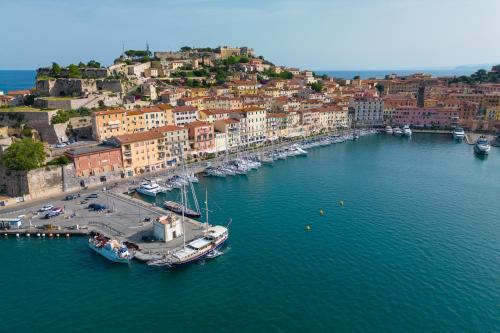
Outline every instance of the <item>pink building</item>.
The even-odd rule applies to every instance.
[[[206,122],[198,121],[187,124],[189,138],[191,142],[191,147],[194,153],[209,153],[215,151],[215,146],[214,125]]]
[[[394,110],[393,123],[399,125],[410,125],[414,127],[430,127],[449,128],[458,124],[459,116],[459,111],[455,109],[445,108],[423,108],[401,107]]]

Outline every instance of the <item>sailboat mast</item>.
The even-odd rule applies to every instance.
[[[206,187],[206,198],[205,202],[206,218],[206,229],[208,232],[209,225],[208,214],[209,216],[208,205],[208,190]]]
[[[184,248],[186,244],[185,227],[185,202],[184,198],[185,192],[184,185],[182,185],[181,188],[181,197],[182,209],[181,207],[182,213],[182,218],[181,223],[182,221],[183,237],[183,246]]]

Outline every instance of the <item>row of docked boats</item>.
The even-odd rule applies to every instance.
[[[195,183],[200,180],[192,173],[185,172],[179,175],[173,175],[169,177],[163,182],[156,179],[145,179],[141,182],[139,186],[134,189],[137,192],[144,195],[155,197],[159,194],[166,193],[175,189],[179,189],[183,186],[187,185],[190,183]]]
[[[316,147],[345,142],[349,140],[355,140],[361,136],[377,133],[375,130],[357,130],[351,133],[343,135],[335,135],[325,136],[318,138],[314,138],[305,140],[300,143],[296,143],[289,145],[272,148],[262,153],[229,159],[216,166],[207,167],[204,173],[205,176],[224,177],[245,174],[252,170],[257,169],[263,165],[272,163],[278,160],[283,160],[290,157],[307,156],[307,150]]]
[[[411,130],[409,125],[404,125],[402,129],[399,127],[394,127],[394,128],[388,125],[385,129],[385,133],[389,135],[402,136],[411,137],[412,135],[412,130]]]

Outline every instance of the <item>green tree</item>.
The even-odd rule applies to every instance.
[[[74,64],[70,64],[68,67],[68,72],[69,70],[68,77],[71,78],[80,78],[81,76],[80,70],[78,66]]]
[[[239,59],[239,63],[247,63],[249,62],[249,58],[246,56],[241,56]]]
[[[59,77],[61,74],[61,68],[58,63],[53,62],[52,64],[51,73],[54,77]]]
[[[41,142],[36,142],[29,138],[25,138],[13,143],[5,152],[2,157],[1,162],[5,167],[11,170],[23,170],[27,171],[35,169],[43,165],[45,158],[44,147]]]
[[[85,68],[86,67],[85,63],[84,63],[80,61],[78,64],[78,67],[81,68]]]
[[[192,48],[188,46],[184,46],[180,48],[181,49],[179,50],[184,52],[192,50]]]
[[[376,88],[380,95],[381,94],[382,94],[384,90],[384,86],[380,84],[378,84],[377,83]]]
[[[293,78],[293,74],[291,72],[287,71],[284,71],[282,72],[278,75],[280,78],[289,80]]]
[[[70,159],[66,156],[63,155],[55,158],[48,162],[47,161],[47,165],[66,165],[70,163]]]
[[[98,62],[94,60],[91,60],[87,63],[87,67],[92,68],[100,68],[101,66],[102,65]]]
[[[324,87],[323,86],[320,82],[314,82],[309,85],[314,91],[320,93],[318,92],[322,92]]]
[[[70,118],[70,114],[68,111],[60,110],[59,110],[56,115],[53,116],[51,120],[51,123],[54,124],[58,124],[67,122]]]

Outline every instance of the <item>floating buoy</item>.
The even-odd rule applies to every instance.
[[[43,232],[42,237],[45,237],[45,234]]]
[[[344,206],[344,202],[345,201],[341,200],[340,199],[339,204],[342,208]]]
[[[67,232],[66,237],[70,237],[70,234],[68,233]]]
[[[321,216],[325,215],[325,213],[321,208],[319,212]]]
[[[36,237],[40,237],[41,236],[40,233],[35,234],[38,236]]]
[[[56,234],[56,237],[60,237],[60,234]]]
[[[25,235],[28,237],[32,236],[28,233]]]
[[[312,229],[311,225],[307,225],[305,228],[306,231],[311,231]]]
[[[3,235],[6,237],[8,237],[8,234],[6,233]]]
[[[16,233],[16,237],[20,237],[20,234],[18,233]]]

